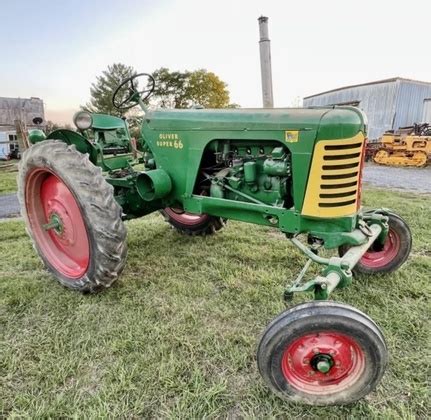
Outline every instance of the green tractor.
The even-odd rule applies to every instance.
[[[386,209],[361,210],[361,177],[366,141],[366,118],[359,109],[351,107],[334,107],[301,109],[149,110],[145,104],[155,85],[153,77],[143,73],[124,80],[114,94],[113,104],[123,110],[139,105],[145,113],[139,140],[131,140],[126,121],[120,118],[81,111],[74,118],[79,132],[58,130],[46,135],[39,131],[31,132],[30,139],[34,145],[22,156],[19,177],[19,196],[28,231],[40,256],[47,268],[62,285],[83,292],[95,292],[108,287],[119,277],[125,265],[127,250],[125,221],[160,210],[169,223],[181,232],[194,235],[214,234],[230,219],[277,228],[307,257],[307,263],[283,296],[288,303],[295,293],[310,292],[314,294],[314,301],[290,307],[271,322],[262,335],[257,352],[258,369],[269,388],[282,398],[314,405],[345,404],[358,400],[374,389],[382,377],[388,360],[387,349],[382,333],[372,319],[353,307],[327,300],[334,289],[347,287],[352,281],[352,275],[390,273],[399,268],[408,258],[412,242],[410,230],[401,217]],[[306,278],[306,272],[312,262],[322,265],[321,275]],[[338,255],[327,258],[318,254],[319,249],[336,250]],[[138,78],[145,78],[143,90],[138,88]]]

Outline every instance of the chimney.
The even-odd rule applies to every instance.
[[[260,52],[261,72],[262,90],[263,108],[274,108],[273,98],[272,77],[271,61],[270,42],[268,34],[268,17],[262,16],[258,18],[260,38],[259,43]]]

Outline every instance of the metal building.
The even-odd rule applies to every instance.
[[[34,97],[28,98],[12,98],[0,97],[0,157],[8,156],[10,152],[17,150],[18,146],[16,127],[17,121],[26,129],[30,129],[38,127],[33,122],[34,117],[40,117],[44,120],[44,105],[42,100]]]
[[[431,83],[412,80],[397,77],[363,84],[343,87],[313,95],[304,98],[304,106],[351,105],[360,107],[367,114],[369,126],[368,135],[370,140],[378,139],[385,131],[413,125],[415,123],[427,122],[431,124]]]

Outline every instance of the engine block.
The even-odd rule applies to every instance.
[[[207,179],[211,181],[210,196],[218,198],[226,198],[232,200],[254,202],[289,208],[292,204],[291,160],[288,150],[276,143],[272,144],[267,142],[260,144],[256,142],[217,142],[211,147],[216,165],[210,169],[213,173],[205,173]]]

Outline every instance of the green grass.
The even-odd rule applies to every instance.
[[[2,170],[1,168],[5,165],[4,163],[0,163],[0,195],[3,194],[15,192],[17,188],[16,180],[18,172],[14,170],[9,170],[9,167],[7,171],[5,170],[7,169]],[[9,162],[5,163],[9,165]]]
[[[269,321],[285,308],[282,299],[283,286],[301,269],[304,259],[281,235],[271,229],[233,222],[215,236],[206,238],[181,237],[157,215],[128,223],[129,256],[125,272],[115,286],[100,295],[81,295],[61,287],[44,271],[30,244],[20,220],[0,223],[0,416],[65,417],[176,417],[189,418],[204,417],[355,418],[427,418],[430,412],[428,387],[430,346],[431,196],[393,193],[370,189],[365,192],[365,205],[391,207],[407,219],[414,234],[414,247],[410,260],[392,276],[368,277],[333,295],[333,299],[353,305],[369,314],[383,329],[390,352],[389,368],[377,390],[358,403],[343,407],[310,407],[284,402],[271,394],[259,376],[255,361],[255,351],[259,336]],[[296,296],[294,303],[304,300],[309,296]]]

